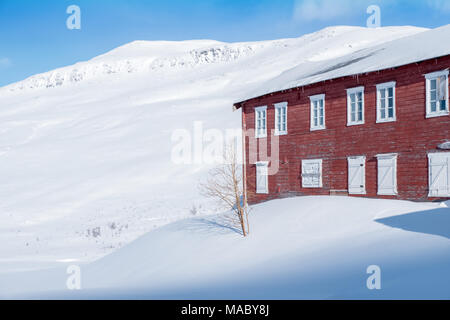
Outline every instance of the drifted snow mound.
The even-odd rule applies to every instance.
[[[82,291],[70,292],[65,289],[65,267],[48,271],[0,275],[0,296],[34,298],[123,298],[230,299],[324,299],[332,298],[373,299],[450,299],[450,209],[441,207],[436,203],[416,203],[405,201],[319,196],[275,200],[254,206],[250,217],[251,235],[244,239],[223,215],[213,215],[179,221],[153,231],[102,259],[81,267]],[[381,269],[381,290],[369,290],[366,285],[368,277],[367,270],[370,265]]]
[[[136,41],[132,42],[86,62],[81,62],[72,66],[61,68],[45,73],[33,76],[25,80],[7,87],[7,91],[17,91],[40,88],[52,88],[94,79],[104,76],[118,74],[170,72],[200,67],[209,64],[223,64],[248,59],[256,59],[261,62],[273,59],[286,59],[291,62],[294,54],[297,63],[305,61],[320,61],[344,55],[369,46],[424,31],[425,29],[410,27],[389,27],[377,29],[370,29],[354,27],[330,27],[318,32],[295,39],[240,43],[226,43],[210,40],[197,40],[173,42],[167,41]]]
[[[261,84],[300,63],[315,63],[347,54],[387,41],[423,32],[423,28],[395,27],[375,29],[352,27],[332,27],[295,39],[240,43],[228,43],[206,40],[175,42],[157,42],[139,41],[123,46],[85,62],[41,74],[0,89],[0,272],[43,268],[70,261],[77,263],[91,261],[112,252],[156,227],[187,217],[215,213],[219,208],[199,194],[198,186],[212,165],[203,161],[177,165],[173,160],[172,151],[174,146],[173,133],[180,129],[192,135],[192,153],[202,139],[194,134],[193,123],[200,123],[204,130],[220,130],[241,128],[239,112],[231,112],[233,102],[240,96],[245,96]]]

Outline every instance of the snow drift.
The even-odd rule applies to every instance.
[[[450,209],[441,207],[438,203],[413,203],[408,201],[319,196],[276,200],[254,206],[251,218],[251,235],[245,239],[220,214],[181,220],[152,231],[121,249],[93,263],[81,266],[81,291],[70,291],[65,288],[67,276],[65,267],[43,271],[15,273],[0,276],[0,296],[26,298],[64,298],[68,299],[91,298],[216,299],[444,299],[450,299]],[[378,266],[381,271],[381,290],[369,290],[366,285],[369,266]]]

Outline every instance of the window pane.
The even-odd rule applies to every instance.
[[[362,100],[362,92],[359,92],[358,95],[358,102],[361,102]]]
[[[430,97],[431,101],[436,101],[437,99],[436,90],[432,90],[430,93]]]
[[[388,110],[389,118],[393,118],[394,116],[393,108],[389,108]]]
[[[430,80],[430,82],[431,90],[435,90],[436,88],[436,79],[432,79],[434,80]]]
[[[385,97],[385,89],[382,89],[380,90],[381,98],[382,99],[386,98]]]
[[[435,112],[436,110],[436,101],[432,101],[434,102],[431,102],[431,112]]]
[[[355,94],[351,94],[350,96],[351,100],[351,103],[354,104],[355,102],[356,97]]]
[[[393,91],[394,91],[393,87],[389,87],[391,88],[388,88],[388,95],[391,99],[391,96],[393,99]]]
[[[358,121],[362,121],[362,111],[359,111],[358,114]]]
[[[381,119],[385,119],[386,117],[385,109],[381,109],[380,111],[380,115]]]
[[[388,100],[388,106],[389,108],[393,108],[394,104],[394,100],[393,97],[390,97]]]
[[[446,100],[440,100],[440,109],[441,111],[445,111],[446,109]]]
[[[447,84],[446,77],[444,76],[437,78],[437,94],[438,100],[444,100],[446,95],[446,91]]]

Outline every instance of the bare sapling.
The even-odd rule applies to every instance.
[[[231,220],[232,224],[242,230],[242,234],[245,238],[249,233],[249,218],[248,220],[249,210],[243,186],[242,166],[238,163],[236,146],[235,142],[226,146],[224,150],[223,161],[220,165],[210,170],[209,175],[206,182],[200,184],[200,189],[202,194],[210,198],[217,200],[220,205],[233,213]]]

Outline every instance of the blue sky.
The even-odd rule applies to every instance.
[[[0,86],[21,80],[31,75],[86,60],[134,40],[164,40],[213,39],[232,42],[297,37],[333,25],[350,25],[365,26],[368,15],[365,9],[372,4],[380,5],[381,11],[381,26],[402,25],[412,25],[433,28],[450,23],[450,0],[252,0],[139,0],[0,0]],[[81,30],[68,30],[65,22],[69,16],[66,12],[68,5],[78,5],[81,10]]]

